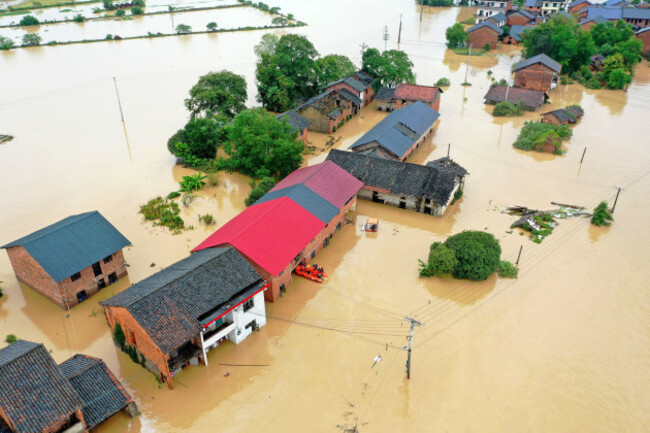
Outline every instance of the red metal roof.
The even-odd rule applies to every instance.
[[[191,251],[197,251],[226,244],[230,244],[271,274],[276,276],[291,263],[294,258],[307,246],[326,225],[320,220],[289,198],[284,197],[251,206],[232,219]]]
[[[417,100],[425,102],[433,102],[439,90],[437,87],[416,85],[399,83],[394,93],[393,99],[410,100]]]
[[[271,191],[275,191],[298,184],[303,184],[340,209],[361,189],[363,183],[331,161],[325,161],[325,162],[297,170],[293,172],[275,186]]]

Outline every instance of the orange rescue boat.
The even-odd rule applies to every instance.
[[[315,282],[322,283],[323,281],[323,277],[326,277],[325,273],[318,270],[311,266],[305,266],[307,265],[298,264],[294,270],[296,274],[303,277]]]

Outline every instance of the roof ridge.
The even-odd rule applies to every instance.
[[[177,281],[188,274],[207,265],[208,261],[207,261],[191,269],[188,269],[180,275],[163,285],[156,288],[143,296],[121,305],[122,307],[127,308],[147,298],[151,295],[158,292],[161,289]],[[191,255],[179,261],[174,263],[160,271],[157,272],[142,280],[120,293],[124,292],[135,286],[141,282],[154,275],[169,269],[173,266],[177,264],[181,261],[191,257]],[[227,248],[214,258],[219,257],[226,253],[228,250]],[[207,249],[211,250],[215,250],[215,248],[207,248],[199,251],[190,254],[195,254]]]
[[[100,213],[96,210],[73,215],[71,215],[58,221],[41,228],[35,231],[44,230],[67,219],[72,219],[73,217],[77,217],[81,216],[82,217],[73,221],[69,221],[64,224],[53,231],[44,232],[30,240],[24,243],[11,246],[23,246],[27,244],[32,243],[43,238],[59,231],[64,228],[77,223],[84,220],[90,216],[95,213]],[[6,245],[14,244],[22,239],[33,235],[35,232],[26,235],[14,241],[10,242]]]
[[[75,354],[75,355],[57,366],[61,367],[62,363],[63,364],[78,357],[82,357],[93,361],[85,367],[77,371],[73,374],[68,377],[64,375],[67,379],[73,378],[86,371],[90,369],[90,368],[103,362],[101,359],[87,355],[83,354]]]
[[[4,367],[11,364],[26,355],[32,352],[38,348],[42,346],[45,350],[45,346],[41,343],[37,343],[26,340],[18,340],[17,342],[11,344],[14,344],[15,344],[21,341],[32,344],[36,345],[24,352],[18,357],[15,357],[9,361],[8,361],[4,363],[0,363],[0,367]],[[10,345],[6,346],[5,349],[10,347],[12,345],[10,344]]]

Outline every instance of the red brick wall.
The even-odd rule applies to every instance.
[[[580,29],[584,31],[586,31],[590,30],[591,27],[596,24],[594,21],[589,21],[585,23],[581,25],[580,24]]]
[[[561,123],[558,118],[554,115],[550,114],[543,114],[542,117],[541,122],[543,123],[547,123],[551,124],[560,125]]]
[[[308,138],[308,128],[305,128],[300,132],[298,138],[296,139],[303,141],[303,143],[307,144]]]
[[[572,7],[571,6],[568,10],[568,13],[573,14],[577,13],[590,6],[590,4],[586,2],[584,2]]]
[[[539,64],[532,65],[515,72],[515,79],[514,86],[532,90],[542,91],[546,92],[550,90],[553,77],[557,74],[546,66]]]
[[[519,14],[512,14],[508,16],[506,24],[510,27],[514,25],[527,25],[530,20],[530,19],[526,17]]]
[[[513,45],[517,45],[519,42],[511,36],[509,35],[502,40],[503,45],[504,44]]]
[[[643,53],[646,55],[650,55],[650,31],[646,31],[644,32],[636,35],[636,39],[637,38],[642,41],[643,45]]]
[[[478,29],[468,33],[469,41],[468,39],[468,44],[471,44],[473,49],[482,49],[487,42],[493,50],[496,46],[498,41],[498,34],[489,27],[485,26]]]
[[[120,307],[105,306],[104,309],[107,321],[112,333],[118,322],[126,335],[132,334],[134,337],[134,341],[129,341],[130,344],[138,349],[145,357],[149,361],[156,366],[159,372],[151,371],[156,374],[162,373],[169,387],[173,389],[173,384],[168,365],[168,358],[154,342],[144,329],[140,325],[127,309]]]

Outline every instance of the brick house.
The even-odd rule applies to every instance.
[[[524,10],[541,14],[543,1],[541,0],[526,0],[523,8]]]
[[[414,85],[401,83],[395,88],[384,88],[380,89],[377,95],[377,107],[379,111],[392,111],[403,107],[417,101],[421,101],[438,112],[440,103],[440,96],[443,92],[440,88],[433,86]]]
[[[466,32],[468,36],[468,45],[476,49],[481,49],[488,43],[491,49],[496,48],[499,36],[503,34],[503,30],[490,21],[485,21],[468,29]]]
[[[254,204],[232,219],[196,247],[193,251],[223,246],[233,246],[270,285],[265,294],[265,300],[275,302],[292,282],[292,272],[297,265],[309,263],[321,249],[328,246],[333,236],[343,225],[348,211],[356,208],[356,193],[363,186],[359,181],[332,162],[325,162],[297,170],[278,183],[273,189]]]
[[[422,102],[416,101],[392,112],[374,127],[348,148],[356,153],[371,154],[383,158],[404,161],[412,154],[432,131],[434,123],[440,116],[438,112]]]
[[[360,108],[365,107],[373,101],[375,97],[375,93],[372,85],[375,80],[363,71],[357,71],[349,76],[328,85],[324,90],[344,90],[351,93],[361,101]]]
[[[644,28],[650,26],[650,8],[628,7],[624,7],[620,5],[606,4],[591,5],[587,9],[587,20],[601,16],[606,20],[615,23],[619,20],[623,20],[628,24],[632,25],[636,28]]]
[[[515,76],[514,86],[519,87],[524,89],[548,92],[556,86],[557,80],[561,71],[561,64],[544,54],[538,55],[521,61],[514,65],[513,69]]]
[[[485,20],[485,21],[489,21],[496,25],[497,27],[501,27],[505,25],[506,25],[507,19],[506,15],[502,12],[500,12],[492,15],[486,19]]]
[[[581,14],[584,9],[586,13],[586,8],[587,8],[593,4],[590,0],[576,0],[570,3],[569,3],[567,11],[571,14]]]
[[[308,128],[310,124],[310,121],[296,112],[295,110],[291,110],[276,116],[280,121],[286,120],[291,127],[292,132],[298,132],[298,139],[302,141],[306,144],[308,140]]]
[[[564,109],[558,109],[548,112],[541,114],[541,122],[546,123],[558,125],[574,124],[584,115],[584,111],[580,107],[576,106],[571,106]]]
[[[20,340],[0,350],[0,433],[53,433],[58,432],[73,433],[88,432],[110,417],[121,411],[125,411],[134,418],[138,413],[138,409],[130,395],[102,360],[84,355],[75,355],[58,366],[43,345]]]
[[[523,32],[528,29],[535,27],[527,24],[527,26],[521,25],[513,25],[510,29],[509,34],[503,38],[502,43],[510,45],[516,45],[521,42]]]
[[[510,11],[507,17],[506,25],[510,27],[517,25],[523,26],[528,24],[534,21],[536,14],[528,11],[524,9],[519,9],[521,10]]]
[[[384,87],[379,89],[376,96],[377,106],[378,111],[394,111],[394,101],[393,97],[396,89],[393,87]]]
[[[579,22],[578,24],[581,30],[586,31],[590,30],[591,27],[596,24],[609,22],[608,21],[605,17],[604,17],[600,15],[591,18],[587,18]]]
[[[114,335],[118,323],[125,337],[125,344],[136,349],[145,358],[144,365],[172,389],[174,377],[189,365],[208,364],[207,352],[227,339],[238,345],[253,332],[266,324],[266,316],[263,294],[267,283],[234,248],[213,248],[194,253],[101,303],[109,325]]]
[[[332,161],[363,182],[363,186],[358,193],[358,198],[436,216],[442,216],[454,197],[458,189],[462,189],[467,171],[463,168],[448,158],[432,161],[425,166],[404,162],[383,159],[368,155],[359,154],[333,149],[328,155],[327,160]]]
[[[526,110],[534,111],[541,107],[544,104],[548,97],[544,92],[519,88],[500,86],[492,86],[484,97],[485,99],[485,103],[493,105],[499,102],[509,102],[513,104],[517,104],[521,103]]]
[[[638,31],[637,31],[635,35],[637,39],[641,40],[641,41],[643,45],[643,54],[647,56],[650,56],[650,27],[647,27]]]
[[[361,101],[356,96],[344,89],[330,89],[310,99],[293,110],[294,112],[298,114],[309,122],[308,131],[330,134],[336,130],[344,121],[357,113],[360,107]]]
[[[97,211],[93,211],[68,217],[60,221],[1,247],[6,250],[17,278],[62,307],[70,308],[127,275],[122,249],[131,243]]]

